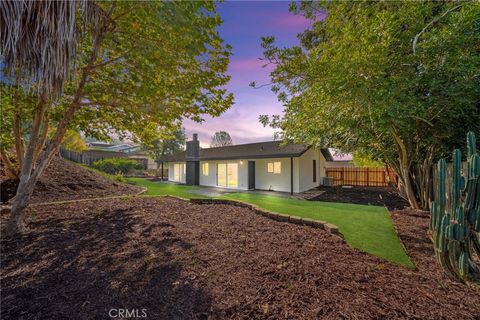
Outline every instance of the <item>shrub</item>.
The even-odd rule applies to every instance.
[[[141,170],[143,165],[134,160],[122,158],[108,158],[100,160],[94,162],[92,166],[96,169],[106,173],[114,175],[119,173],[125,175],[131,174],[135,170]]]
[[[127,179],[123,176],[124,175],[118,172],[114,175],[109,175],[109,177],[115,181],[122,183],[127,183]]]

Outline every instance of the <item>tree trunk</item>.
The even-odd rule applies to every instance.
[[[6,237],[24,233],[25,233],[26,229],[24,221],[24,215],[23,211],[27,205],[33,190],[36,181],[32,182],[32,171],[35,153],[39,140],[39,135],[45,110],[47,106],[47,98],[46,94],[41,94],[36,107],[30,138],[23,162],[20,171],[20,179],[16,194],[13,200],[13,204],[9,220],[3,233]]]
[[[416,174],[418,193],[420,200],[420,207],[424,210],[428,210],[432,200],[433,190],[433,176],[432,172],[433,166],[432,167],[433,159],[433,148],[430,148],[427,152],[423,163],[416,165]]]
[[[20,181],[16,195],[14,198],[9,220],[6,225],[3,235],[7,237],[25,233],[27,230],[24,219],[25,215],[24,210],[28,205],[36,183],[44,170],[48,165],[55,154],[66,132],[67,128],[75,113],[78,109],[83,95],[83,91],[89,75],[97,58],[106,30],[105,26],[99,29],[100,31],[95,40],[92,52],[87,65],[83,68],[81,77],[73,99],[70,105],[67,109],[58,125],[55,133],[43,152],[44,139],[41,139],[47,134],[44,132],[40,132],[43,123],[43,129],[48,125],[44,116],[47,102],[47,98],[45,94],[41,95],[35,110],[35,115],[29,142],[20,173]],[[37,166],[33,172],[32,171],[39,147],[41,156]]]
[[[410,167],[408,154],[406,146],[403,141],[395,131],[392,132],[393,137],[398,149],[399,153],[399,172],[405,189],[405,193],[406,197],[409,202],[410,206],[414,209],[419,209],[418,203],[415,195],[410,174]]]
[[[11,211],[9,220],[6,225],[5,230],[2,232],[5,237],[11,237],[18,234],[22,234],[26,233],[27,229],[24,221],[25,215],[24,210],[27,206],[34,189],[36,183],[36,179],[34,182],[31,178],[25,183],[20,183],[18,187]]]

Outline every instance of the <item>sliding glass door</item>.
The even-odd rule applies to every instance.
[[[228,163],[227,166],[227,184],[229,188],[237,188],[238,186],[238,164],[236,163]]]
[[[173,176],[174,181],[179,182],[181,181],[181,174],[182,164],[174,164],[174,168],[173,172],[174,174],[174,178]]]
[[[224,163],[220,163],[218,164],[217,165],[217,186],[223,187],[227,187],[227,165]]]
[[[217,165],[217,186],[224,187],[233,188],[237,188],[238,186],[238,164],[236,163],[220,163],[218,164]]]

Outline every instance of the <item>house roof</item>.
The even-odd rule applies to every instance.
[[[270,141],[268,142],[253,143],[211,148],[200,149],[199,154],[199,160],[220,160],[258,158],[270,158],[293,157],[297,157],[301,155],[311,147],[298,144],[290,144],[283,146],[281,146],[282,141]],[[174,155],[164,157],[160,160],[172,162],[177,161],[185,161],[186,157],[186,152],[184,151]],[[328,149],[320,149],[327,161],[332,161],[333,159]]]
[[[140,145],[128,143],[111,143],[99,141],[96,141],[88,143],[90,150],[94,150],[109,151],[116,152],[131,153],[140,150]]]

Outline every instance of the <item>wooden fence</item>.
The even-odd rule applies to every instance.
[[[396,182],[396,176],[394,172],[385,168],[356,167],[326,167],[326,176],[332,178],[334,186],[348,185],[357,186],[388,186],[392,182]]]

